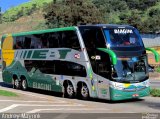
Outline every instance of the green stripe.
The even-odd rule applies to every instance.
[[[35,31],[23,32],[12,34],[12,36],[22,36],[26,35],[39,34],[48,33],[52,32],[65,31],[74,31],[77,29],[74,27],[65,27],[63,28],[57,28],[53,29],[39,30]],[[8,35],[7,34],[2,37],[4,38]]]
[[[23,56],[23,58],[25,58],[27,53],[27,52],[26,50]]]
[[[21,58],[22,58],[23,51],[21,51],[20,59]]]
[[[29,51],[27,55],[27,58],[30,58],[32,53],[32,51]]]

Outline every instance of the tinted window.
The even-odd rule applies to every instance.
[[[111,64],[109,55],[106,53],[98,50],[97,48],[106,48],[106,45],[105,38],[104,38],[102,30],[99,28],[80,28],[81,33],[83,38],[84,43],[86,47],[87,51],[91,64],[92,68],[94,72],[95,73],[101,76],[109,79],[110,78],[111,68]]]
[[[106,45],[104,37],[101,29],[97,28],[93,28],[91,29],[87,28],[85,29],[81,28],[80,30],[85,44],[87,49],[93,49],[107,47],[104,45]]]
[[[24,37],[20,36],[22,37],[14,37],[14,49],[23,49],[23,47]]]
[[[61,47],[72,48],[70,49],[80,50],[80,46],[78,37],[76,31],[66,31],[62,32],[62,42]]]
[[[73,76],[79,76],[86,77],[86,72],[85,67],[79,64],[71,62],[64,61],[60,61],[59,64],[57,62],[56,67],[59,67],[55,69],[56,71],[56,73],[64,75]]]
[[[78,37],[76,31],[59,31],[61,32],[56,32],[40,34],[30,35],[23,36],[19,36],[15,37],[14,44],[14,49],[31,49],[48,48],[69,48],[77,50],[80,50],[80,46]]]
[[[109,43],[111,47],[132,47],[143,46],[142,39],[141,39],[139,34],[137,30],[133,29],[126,29],[128,28],[124,29],[115,29],[111,28],[109,29],[105,29],[104,32],[108,42]]]
[[[26,59],[25,64],[25,66],[27,70],[28,71],[30,71],[28,72],[35,70],[33,71],[39,70],[43,73],[49,74],[64,75],[73,76],[77,76],[86,77],[87,74],[86,73],[85,67],[79,64],[71,62],[63,61],[37,61],[31,60],[33,61],[27,61]]]

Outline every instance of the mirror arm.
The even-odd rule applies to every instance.
[[[117,63],[117,57],[114,51],[111,50],[106,48],[97,48],[97,49],[106,53],[109,54],[110,58],[111,57],[113,65],[116,65]]]
[[[154,55],[156,63],[157,62],[159,62],[159,55],[157,51],[151,48],[145,48],[146,50],[152,52]]]

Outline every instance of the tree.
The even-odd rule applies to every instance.
[[[93,2],[95,5],[100,11],[103,15],[102,15],[107,23],[111,23],[114,24],[119,23],[120,19],[119,20],[119,15],[122,11],[122,13],[127,13],[129,9],[125,1],[123,0],[93,0]]]
[[[144,10],[154,5],[159,1],[157,0],[125,0],[127,4],[129,7],[129,8],[133,9]]]
[[[0,25],[2,22],[2,15],[1,6],[0,9]]]
[[[76,25],[87,23],[89,24],[94,23],[104,23],[104,20],[101,13],[100,12],[93,3],[89,0],[63,0],[62,2],[58,2],[54,0],[54,1],[48,4],[47,7],[44,8],[44,18],[46,19],[46,23],[50,28],[55,27],[73,26]]]

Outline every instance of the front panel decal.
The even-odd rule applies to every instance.
[[[14,59],[14,55],[15,51],[13,49],[13,39],[12,35],[8,35],[4,40],[2,46],[2,55],[3,61],[7,62],[6,63],[6,67],[7,66],[11,65]]]

